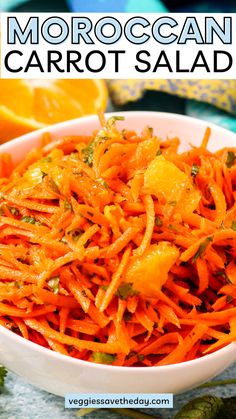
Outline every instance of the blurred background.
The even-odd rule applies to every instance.
[[[87,0],[86,2],[82,0],[39,0],[0,0],[0,6],[2,10],[9,11],[39,11],[55,11],[59,12],[74,11],[83,11],[87,12],[91,11],[112,12],[120,12],[124,11],[129,12],[149,12],[162,12],[168,9],[169,11],[174,12],[231,12],[236,11],[236,0],[216,0],[212,1],[208,0],[193,0],[189,1],[185,0],[147,0],[143,1],[129,0]]]

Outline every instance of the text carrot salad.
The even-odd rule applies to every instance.
[[[78,136],[63,137],[29,153],[12,172],[9,155],[1,155],[0,204],[0,324],[29,340],[66,355],[93,362],[129,366],[148,366],[172,364],[194,359],[224,346],[236,339],[236,153],[236,149],[226,148],[213,153],[206,149],[210,132],[208,128],[200,148],[190,148],[188,152],[178,153],[179,140],[175,138],[162,141],[147,127],[140,136],[133,131],[117,131],[116,117],[104,122],[101,130],[90,137]]]

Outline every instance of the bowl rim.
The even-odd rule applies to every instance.
[[[236,138],[236,134],[228,129],[220,126],[214,123],[209,122],[198,118],[186,115],[175,113],[152,111],[114,111],[110,112],[106,112],[104,115],[105,119],[113,116],[136,117],[140,118],[141,116],[145,117],[146,116],[158,117],[158,119],[162,117],[166,119],[172,120],[173,118],[177,120],[185,120],[197,125],[202,128],[210,127],[212,129],[217,131],[222,134],[229,135],[229,134]],[[35,130],[15,138],[7,142],[0,144],[0,153],[15,145],[19,145],[30,139],[34,139],[48,132],[54,134],[60,129],[62,129],[82,123],[98,121],[98,115],[93,114],[61,122],[41,128],[42,129]]]
[[[184,367],[198,366],[200,367],[209,360],[213,361],[218,359],[222,355],[227,355],[227,353],[235,352],[235,359],[236,357],[236,342],[233,342],[220,349],[219,349],[214,352],[193,360],[185,361],[176,364],[172,364],[161,366],[145,366],[141,367],[135,366],[122,366],[101,364],[83,360],[75,358],[59,353],[28,340],[21,336],[16,334],[8,329],[1,325],[0,326],[0,336],[4,335],[9,339],[26,347],[26,349],[38,352],[39,355],[45,356],[49,358],[51,357],[58,361],[63,361],[76,367],[88,367],[92,368],[105,369],[110,372],[113,371],[123,371],[142,372],[147,373],[151,371],[156,372],[165,370],[170,371],[176,369],[180,369]]]
[[[224,347],[219,349],[214,352],[193,360],[186,361],[175,364],[171,364],[162,366],[154,366],[150,367],[146,366],[142,367],[132,366],[121,366],[101,364],[83,360],[64,355],[39,345],[20,336],[0,325],[0,335],[4,335],[9,339],[26,347],[26,349],[36,351],[39,355],[51,357],[58,361],[61,361],[75,366],[87,367],[106,370],[110,372],[121,371],[131,371],[135,373],[141,372],[145,374],[152,372],[156,372],[165,370],[170,371],[176,369],[180,369],[184,367],[199,366],[199,367],[209,360],[213,361],[218,359],[218,356],[230,354],[233,350],[236,354],[236,342],[232,342]],[[236,134],[225,128],[221,127],[216,124],[186,115],[175,113],[152,111],[121,111],[117,112],[113,111],[104,113],[105,118],[116,116],[143,117],[148,116],[169,119],[186,120],[195,124],[203,128],[207,126],[223,134],[229,135],[229,134],[236,138]],[[79,124],[94,121],[98,118],[96,114],[86,116],[62,122],[45,127],[41,129],[30,132],[0,145],[0,152],[6,152],[9,147],[14,147],[14,145],[19,145],[24,142],[39,138],[42,135],[49,132],[55,133],[62,128],[65,128]]]

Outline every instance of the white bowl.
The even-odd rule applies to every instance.
[[[221,372],[236,360],[236,343],[231,344],[222,349],[198,359],[174,365],[154,367],[122,367],[97,364],[71,358],[54,352],[26,340],[1,326],[0,327],[0,363],[37,386],[52,393],[63,396],[68,392],[87,393],[179,393],[194,387],[210,379]],[[168,136],[180,136],[182,150],[188,148],[190,143],[196,145],[200,144],[207,125],[211,127],[212,131],[209,148],[215,150],[225,146],[236,146],[236,135],[217,126],[189,117],[174,114],[151,112],[123,112],[119,114],[125,116],[125,121],[117,122],[122,129],[124,127],[141,131],[145,125],[152,126],[157,134],[164,138]],[[11,154],[16,163],[20,161],[30,149],[40,144],[42,133],[49,131],[53,138],[65,135],[89,134],[95,129],[99,127],[98,119],[95,115],[61,123],[45,129],[33,132],[0,146],[0,153],[6,152]]]

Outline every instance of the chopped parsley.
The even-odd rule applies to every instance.
[[[168,227],[170,229],[174,231],[178,232],[178,230],[173,224],[169,224]]]
[[[168,205],[174,206],[172,207],[176,206],[177,202],[176,200],[173,200],[171,201],[166,202],[168,203]]]
[[[232,230],[236,231],[236,221],[234,221],[236,220],[232,221],[231,228]]]
[[[227,155],[226,164],[227,167],[230,168],[234,165],[236,157],[235,158],[235,153],[232,151],[228,151]]]
[[[47,157],[45,157],[41,159],[41,163],[47,163],[52,162],[52,158],[49,156]]]
[[[25,222],[31,224],[35,224],[41,226],[42,224],[41,222],[37,221],[34,217],[28,216],[23,216],[21,219],[22,222]]]
[[[99,178],[95,180],[97,181],[97,182],[104,187],[104,188],[109,189],[109,187],[107,183],[101,178]]]
[[[70,202],[66,199],[64,201],[64,208],[67,212],[67,210],[72,211],[72,206]]]
[[[193,164],[192,167],[191,171],[191,175],[192,177],[196,177],[199,172],[199,166],[195,164]]]
[[[209,243],[213,241],[213,238],[211,237],[207,237],[204,242],[201,243],[197,251],[193,257],[192,261],[194,262],[192,263],[196,262],[197,259],[202,256],[202,255],[206,249],[209,244]]]
[[[83,156],[84,154],[83,161],[91,167],[93,163],[94,151],[95,147],[100,141],[104,141],[108,139],[109,138],[106,134],[106,129],[104,129],[99,132],[94,140],[92,140],[82,151]],[[124,117],[120,116],[114,116],[110,118],[109,118],[106,124],[106,128],[109,129],[113,127],[114,127],[116,121],[119,120],[124,120]]]
[[[159,227],[163,226],[163,222],[159,216],[156,216],[155,219],[155,225]]]
[[[11,214],[16,216],[19,215],[19,210],[17,208],[8,206],[8,208],[11,213]]]
[[[160,147],[156,153],[156,156],[158,156],[162,155],[162,151]]]
[[[226,300],[227,304],[228,303],[232,302],[234,298],[230,295],[227,295]]]
[[[58,294],[59,290],[59,283],[60,279],[59,276],[56,276],[51,278],[47,281],[48,286],[52,289],[52,290],[54,294]]]
[[[104,364],[112,364],[116,359],[116,355],[114,354],[110,354],[99,352],[93,352],[92,357],[93,361],[97,363]]]
[[[139,294],[138,291],[137,291],[133,289],[133,285],[134,284],[126,282],[128,283],[122,282],[115,295],[119,297],[121,300],[125,300],[129,297],[131,297]]]
[[[107,121],[107,124],[106,124],[108,128],[110,128],[114,126],[117,120],[118,121],[123,121],[125,118],[122,116],[112,116],[114,117],[110,117]]]
[[[83,159],[86,164],[91,167],[93,163],[93,157],[95,144],[95,140],[94,140],[90,142],[86,148],[82,149],[82,154],[83,152],[84,157]]]

